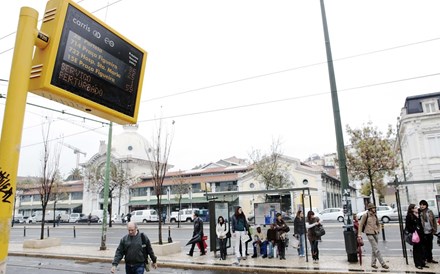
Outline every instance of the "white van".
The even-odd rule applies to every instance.
[[[71,213],[69,217],[69,218],[68,222],[71,223],[75,223],[83,216],[85,215],[81,213]]]
[[[157,222],[158,220],[158,215],[155,209],[146,209],[144,210],[138,210],[131,212],[131,221],[134,222],[138,223]]]

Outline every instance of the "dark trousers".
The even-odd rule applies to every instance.
[[[220,254],[220,258],[224,260],[226,259],[226,252],[227,238],[223,238],[225,239],[219,239]]]
[[[424,246],[421,241],[420,243],[416,244],[413,245],[413,258],[415,266],[425,266],[424,251]]]
[[[433,247],[433,235],[431,234],[424,234],[422,241],[423,245],[424,253],[424,258],[425,260],[430,261],[433,259],[432,251]]]
[[[201,247],[201,254],[205,254],[204,244],[202,238],[203,240],[203,235],[202,235],[201,239],[198,243],[200,247]],[[191,246],[189,253],[191,255],[193,255],[193,253],[195,246],[197,243],[193,243]]]
[[[318,240],[313,240],[315,241],[310,241],[311,246],[312,256],[313,260],[319,260],[319,253],[318,244]]]
[[[144,264],[137,264],[133,265],[127,264],[125,265],[126,273],[127,274],[143,274],[144,272]]]
[[[245,253],[244,255],[247,256],[248,254],[248,242],[246,242],[245,245]],[[241,241],[240,242],[240,249],[239,247],[241,257],[244,257],[243,254],[242,247],[243,245]],[[245,237],[247,237],[246,235]]]
[[[278,250],[278,254],[280,258],[285,258],[285,241],[283,240],[278,240],[277,243]]]

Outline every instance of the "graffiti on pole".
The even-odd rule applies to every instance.
[[[0,191],[3,195],[2,200],[3,203],[12,203],[8,199],[12,196],[13,192],[12,186],[9,178],[10,174],[0,169]]]

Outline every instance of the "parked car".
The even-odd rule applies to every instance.
[[[89,217],[88,215],[84,215],[80,217],[81,218],[77,220],[76,223],[88,223],[89,221]],[[94,215],[92,215],[90,219],[90,222],[93,223],[98,223],[100,219],[98,216]]]
[[[140,222],[144,223],[151,222],[157,222],[158,220],[158,215],[156,210],[152,209],[146,209],[142,210],[138,210],[131,212],[131,221],[134,222],[140,223]]]
[[[379,220],[380,221],[384,223],[387,223],[391,221],[392,220],[398,220],[398,215],[397,210],[395,210],[389,206],[377,206],[376,209],[376,213]],[[358,219],[360,220],[362,217],[368,210],[366,210],[359,213],[358,214]],[[402,212],[403,216],[406,216],[406,212],[404,213],[402,208]]]
[[[170,217],[170,222],[177,222],[179,217],[181,222],[192,222],[192,216],[194,211],[199,211],[199,209],[192,208],[194,209],[183,209],[178,212],[178,214],[173,216],[172,214]]]
[[[24,223],[28,223],[27,224],[31,223],[35,223],[35,219],[34,216],[25,216],[24,218],[23,216],[24,222]]]
[[[343,208],[327,208],[315,215],[321,220],[326,221],[336,221],[343,222],[344,220],[344,215]]]
[[[71,223],[75,223],[83,216],[85,215],[81,213],[71,213],[69,216],[69,218],[68,222]]]
[[[394,209],[393,207],[393,213],[389,215],[391,221],[398,221],[398,210],[396,206]],[[401,205],[401,210],[403,222],[404,222],[407,214],[408,209],[408,205]]]
[[[24,223],[24,218],[22,214],[15,214],[14,219],[14,223]]]

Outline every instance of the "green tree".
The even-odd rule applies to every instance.
[[[73,168],[70,172],[66,180],[66,181],[70,181],[81,180],[83,178],[82,171],[78,168]]]
[[[250,156],[252,163],[252,171],[257,175],[257,180],[264,184],[267,190],[272,189],[278,189],[287,187],[290,182],[288,172],[288,165],[281,161],[282,154],[280,150],[280,140],[272,141],[271,149],[269,154],[262,154],[260,150],[253,150]]]
[[[383,199],[386,186],[383,180],[385,175],[392,175],[394,171],[398,166],[395,153],[393,149],[395,140],[391,124],[388,129],[385,135],[377,127],[372,125],[371,121],[367,125],[359,129],[353,129],[347,125],[346,130],[350,138],[350,144],[346,149],[346,153],[348,172],[351,177],[369,183],[369,186],[364,185],[361,191],[363,195],[372,195],[373,203],[376,204],[375,194],[373,189],[379,193],[379,199]]]

